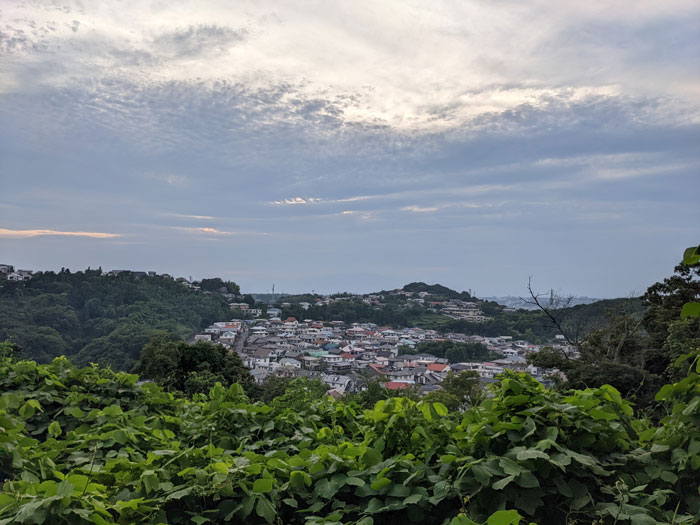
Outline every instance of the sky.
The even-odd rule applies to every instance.
[[[551,2],[538,0],[329,2],[325,1],[4,1],[0,5],[0,262],[35,270],[94,268],[148,270],[193,278],[218,277],[238,282],[245,292],[296,292],[377,291],[420,280],[482,295],[523,295],[530,276],[536,289],[605,298],[638,294],[673,271],[685,248],[700,242],[700,8],[696,0]]]

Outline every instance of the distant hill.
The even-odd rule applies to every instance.
[[[0,341],[8,338],[22,347],[24,357],[46,362],[60,355],[68,355],[75,363],[84,364],[95,362],[118,369],[129,370],[138,357],[143,344],[156,332],[163,331],[178,337],[188,337],[210,324],[231,317],[227,301],[221,294],[193,290],[169,278],[160,276],[142,276],[128,271],[115,276],[103,275],[100,270],[87,270],[83,272],[37,272],[29,282],[16,282],[3,281],[0,290]]]
[[[507,307],[518,309],[536,310],[537,306],[531,302],[528,297],[506,296],[497,297],[493,296],[491,297],[484,297],[481,299],[488,301],[492,301]],[[581,296],[583,297],[572,297],[568,305],[569,306],[574,306],[584,304],[589,304],[600,301],[603,299]],[[544,298],[545,304],[548,302],[548,298]]]
[[[503,307],[494,302],[481,303],[482,310],[490,316],[490,320],[480,323],[470,322],[462,320],[455,320],[441,326],[440,330],[444,332],[458,332],[492,337],[502,335],[506,335],[540,344],[550,341],[559,333],[556,327],[544,313],[538,310],[519,310],[512,312],[503,311]],[[608,312],[613,313],[623,311],[636,317],[643,313],[643,306],[640,298],[623,299],[608,299],[555,310],[555,314],[566,332],[573,338],[580,338],[591,331],[605,326]],[[490,307],[496,304],[496,308]]]
[[[414,282],[408,284],[403,287],[404,292],[405,291],[417,293],[422,292],[426,292],[433,295],[456,299],[469,300],[473,297],[466,291],[458,292],[442,285],[438,284],[431,285],[421,282]]]

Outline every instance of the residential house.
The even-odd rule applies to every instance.
[[[298,360],[293,358],[285,357],[279,360],[280,365],[284,366],[293,367],[299,369],[303,368],[302,367],[302,363]]]
[[[278,308],[268,308],[267,310],[267,314],[269,318],[278,318],[281,316],[282,310]]]
[[[450,365],[446,364],[434,363],[428,364],[427,370],[432,373],[435,374],[443,379],[447,376],[451,369]]]
[[[352,380],[348,376],[340,375],[321,375],[321,381],[326,384],[332,389],[336,389],[340,392],[349,392],[352,388]]]

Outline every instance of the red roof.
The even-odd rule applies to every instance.
[[[348,359],[354,359],[355,357],[353,354],[345,352],[340,355],[341,358]]]
[[[388,382],[383,385],[389,390],[398,390],[407,388],[411,388],[409,383],[399,382]]]
[[[428,367],[428,370],[433,371],[441,372],[444,371],[447,366],[446,364],[431,363]]]
[[[285,322],[296,322],[296,321],[295,317],[288,317]]]
[[[374,364],[370,364],[369,367],[377,372],[382,373],[386,370],[385,369],[384,365]]]

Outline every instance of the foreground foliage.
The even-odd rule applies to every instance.
[[[658,427],[635,417],[632,406],[612,387],[558,393],[547,390],[526,375],[506,373],[484,401],[466,412],[449,413],[442,404],[398,398],[379,401],[371,410],[317,396],[302,380],[292,383],[285,394],[268,404],[251,403],[239,385],[213,387],[208,394],[181,398],[152,383],[139,384],[137,376],[92,366],[78,369],[62,357],[45,366],[7,356],[0,358],[0,476],[4,481],[0,498],[0,523],[219,523],[231,520],[249,523],[474,523],[518,523],[521,517],[539,523],[693,523],[700,518],[698,483],[700,468],[700,384],[697,358],[684,379],[661,389],[657,398],[668,407],[668,414]]]

